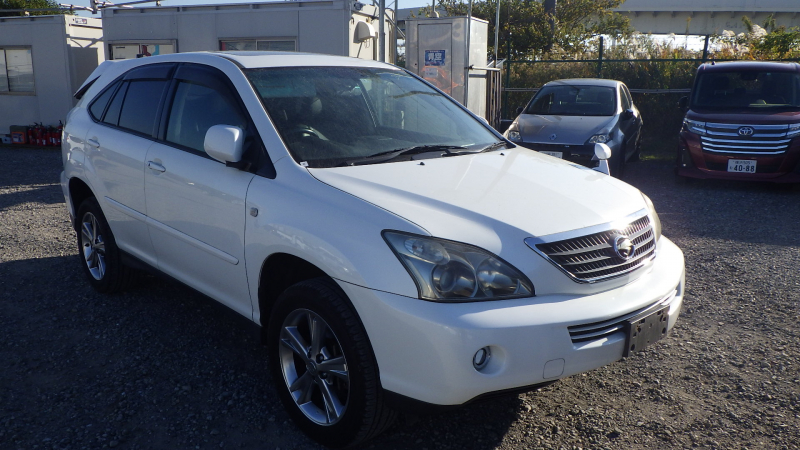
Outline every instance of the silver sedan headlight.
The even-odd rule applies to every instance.
[[[383,237],[417,284],[420,298],[433,301],[456,302],[494,300],[534,296],[533,284],[521,272],[490,252],[474,246],[446,240],[392,231],[383,231]]]
[[[606,143],[610,141],[611,140],[609,135],[607,134],[596,134],[589,138],[588,143],[591,144],[602,143]]]
[[[521,135],[520,135],[519,131],[515,130],[511,130],[507,132],[507,137],[510,141],[514,142],[518,142],[522,141]]]

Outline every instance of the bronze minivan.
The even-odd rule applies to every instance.
[[[675,173],[684,177],[766,181],[782,183],[800,183],[800,63],[748,62],[707,63],[699,66],[691,95],[680,100],[680,107],[686,112],[680,134]]]

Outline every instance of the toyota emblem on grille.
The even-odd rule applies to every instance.
[[[557,135],[555,134],[551,134],[549,137],[550,140],[552,141],[556,139],[557,137]]]
[[[740,127],[738,130],[738,134],[741,136],[751,136],[755,133],[753,128],[748,126],[743,126],[745,127]]]
[[[635,253],[636,247],[634,243],[626,236],[622,235],[616,235],[613,239],[612,243],[612,247],[616,255],[623,260],[627,261],[633,257]]]

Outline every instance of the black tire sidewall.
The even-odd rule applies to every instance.
[[[269,356],[269,369],[279,396],[287,411],[297,425],[307,434],[319,442],[330,447],[339,448],[357,443],[367,437],[369,418],[373,412],[367,409],[375,407],[368,402],[368,397],[374,398],[380,388],[377,379],[377,366],[365,332],[352,306],[332,280],[322,280],[318,279],[301,282],[285,290],[276,302],[270,315],[267,333]],[[307,309],[322,317],[336,336],[342,348],[348,367],[350,385],[348,404],[344,414],[336,424],[325,426],[317,424],[308,419],[298,407],[290,394],[281,368],[279,352],[280,331],[286,316],[298,309]]]
[[[82,202],[78,209],[75,226],[77,241],[78,254],[83,271],[90,284],[99,292],[112,292],[118,289],[121,282],[122,272],[120,253],[109,225],[97,201],[94,197],[90,197]],[[98,280],[94,278],[90,272],[83,255],[83,251],[81,239],[81,231],[84,216],[87,212],[94,215],[97,221],[98,227],[103,238],[105,246],[105,255],[106,271],[102,279]]]

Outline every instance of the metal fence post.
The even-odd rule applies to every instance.
[[[599,40],[598,55],[597,78],[602,78],[602,66],[604,46],[604,37],[600,35]]]
[[[708,55],[710,35],[706,35],[705,37],[705,41],[704,46],[702,58],[703,63],[707,62],[708,56]]]
[[[503,97],[503,109],[502,118],[509,118],[508,111],[509,93],[508,88],[510,88],[510,75],[512,62],[509,58],[504,64],[504,68],[506,72],[506,78],[505,85],[503,89],[504,93]]]

